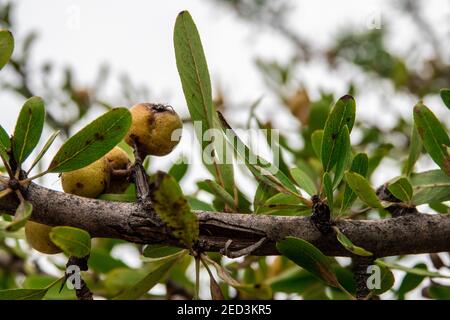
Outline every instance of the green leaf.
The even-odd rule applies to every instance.
[[[410,142],[408,159],[407,160],[404,172],[406,176],[408,176],[412,173],[415,164],[419,158],[422,151],[423,147],[422,141],[417,130],[417,127],[414,125],[412,128],[411,138]]]
[[[214,181],[207,179],[205,182],[213,193],[222,200],[229,206],[234,209],[236,206],[234,198],[227,192],[224,188]]]
[[[36,157],[32,164],[28,170],[28,172],[32,172],[31,171],[37,164],[42,158],[53,143],[54,141],[60,133],[60,131],[56,131],[50,136],[42,149]]]
[[[327,198],[328,205],[332,214],[333,211],[333,205],[334,201],[333,196],[333,186],[331,178],[328,172],[324,172],[323,179],[322,178],[324,191]]]
[[[1,125],[0,128],[0,153],[4,160],[5,159],[7,162],[9,159],[8,151],[11,147],[11,141],[7,133]]]
[[[234,279],[223,266],[219,264],[210,258],[205,254],[202,259],[209,264],[213,265],[216,270],[217,274],[225,283],[239,291],[253,298],[267,300],[272,298],[272,293],[271,289],[268,285],[264,284],[259,284],[255,285],[249,284],[243,284]]]
[[[49,172],[64,172],[76,170],[82,168],[99,159],[107,153],[122,140],[128,131],[132,121],[130,112],[125,108],[115,108],[96,119],[66,141],[59,150],[53,159],[48,169]]]
[[[396,292],[399,299],[402,300],[404,299],[406,294],[411,291],[417,288],[423,281],[425,277],[423,276],[410,273],[406,273],[402,280],[399,288]],[[423,263],[418,263],[412,268],[417,269],[422,269],[426,270],[427,266]]]
[[[77,299],[75,291],[70,289],[65,285],[60,292],[61,286],[56,285],[61,283],[62,279],[47,275],[35,274],[31,274],[33,275],[28,275],[22,285],[24,289],[32,289],[45,290],[48,286],[48,290],[43,298],[45,300],[75,300]]]
[[[346,125],[350,133],[354,125],[356,108],[354,98],[348,95],[347,95],[340,98],[333,107],[329,115],[325,124],[321,149],[321,156],[323,167],[326,172],[331,170],[337,162],[340,153],[339,138],[344,127]]]
[[[445,105],[450,109],[450,89],[441,89],[440,91],[440,95]]]
[[[62,249],[67,256],[74,256],[80,258],[82,258],[89,255],[91,247],[91,238],[88,232],[81,229],[67,226],[57,226],[59,227],[54,227],[50,233],[50,238],[55,245]]]
[[[0,219],[0,241],[2,241],[6,238],[17,239],[17,240],[22,239],[24,239],[25,235],[24,229],[23,228],[15,232],[7,232],[6,228],[10,223],[13,219],[9,216],[4,215],[3,220],[4,218],[5,222]]]
[[[420,268],[411,268],[402,266],[397,264],[389,263],[385,261],[378,259],[374,262],[377,264],[391,269],[400,270],[409,273],[421,276],[435,278],[445,278],[450,279],[450,276],[443,275],[437,272],[431,272],[426,269]]]
[[[174,30],[174,43],[177,66],[187,104],[193,121],[202,121],[206,125],[205,129],[214,128],[214,124],[215,110],[213,104],[212,97],[211,82],[205,55],[199,34],[193,19],[188,11],[182,11],[177,17]]]
[[[112,257],[109,251],[102,247],[93,247],[90,252],[90,254],[88,262],[89,270],[92,270],[98,273],[107,273],[114,269],[126,267],[125,263],[118,259]]]
[[[395,197],[403,202],[410,203],[412,198],[413,193],[413,189],[411,184],[410,183],[407,178],[401,177],[399,177],[392,182],[388,184],[388,189]]]
[[[450,201],[450,177],[445,174],[442,170],[432,170],[430,171],[422,172],[420,173],[412,174],[410,180],[414,191],[414,195],[412,200],[415,205],[418,205],[426,203],[441,202]]]
[[[163,172],[158,172],[155,179],[154,188],[151,197],[155,211],[158,215],[171,229],[173,235],[189,248],[194,244],[198,237],[199,233],[199,229],[197,217],[192,211],[180,187],[174,178]]]
[[[144,248],[143,255],[144,256],[148,258],[150,258],[157,259],[162,258],[176,254],[183,250],[184,249],[159,244],[155,244],[153,245],[148,245]]]
[[[333,181],[333,190],[337,188],[342,180],[344,173],[348,168],[351,157],[351,147],[349,131],[347,126],[345,125],[341,131],[338,138],[336,153],[337,151],[337,160],[334,178]]]
[[[349,171],[360,174],[361,176],[366,177],[368,169],[368,158],[367,154],[363,153],[359,153],[353,159],[351,167]],[[353,191],[349,185],[347,184],[345,188],[342,205],[341,208],[341,212],[351,207],[357,196]]]
[[[450,140],[445,129],[431,110],[426,107],[423,103],[419,102],[414,108],[414,121],[417,128],[418,132],[422,139],[425,148],[431,157],[442,169],[446,174],[450,176],[450,156],[446,148],[450,146]]]
[[[163,279],[176,264],[184,254],[180,254],[171,256],[167,259],[162,260],[156,263],[154,268],[142,279],[135,284],[130,288],[126,290],[114,298],[114,300],[134,300],[139,299]]]
[[[311,141],[314,152],[318,158],[319,159],[321,159],[322,144],[324,132],[324,130],[317,130],[313,132],[311,136]]]
[[[354,172],[345,172],[345,179],[348,184],[352,190],[356,193],[359,198],[368,205],[373,208],[383,208],[383,207],[375,192],[366,178],[359,174]]]
[[[5,228],[9,232],[14,232],[20,229],[25,226],[25,225],[32,213],[33,208],[32,204],[28,201],[24,199],[19,205],[16,210],[16,211],[13,222],[12,222]]]
[[[310,196],[317,194],[317,189],[315,184],[307,173],[302,170],[302,169],[298,168],[294,168],[290,170],[290,173],[292,177],[299,187],[306,191]]]
[[[185,175],[188,169],[187,159],[183,156],[181,158],[177,160],[175,164],[169,169],[168,174],[174,178],[177,182],[180,182],[181,180]]]
[[[301,215],[309,215],[311,212],[311,208],[308,206],[302,205],[299,199],[293,195],[289,195],[281,193],[277,193],[265,201],[262,207],[259,208],[258,213],[268,215],[280,215],[284,216]]]
[[[265,280],[266,284],[270,285],[274,292],[297,293],[302,295],[311,287],[318,284],[317,278],[307,271],[296,266],[285,270],[276,276]],[[324,286],[323,285],[319,283],[320,286]]]
[[[310,243],[302,239],[292,237],[288,237],[285,239],[276,243],[276,245],[279,252],[294,262],[298,265],[324,281],[329,285],[335,287],[339,287],[340,285],[337,279],[331,264],[331,260],[318,249]]]
[[[442,214],[446,214],[450,213],[450,206],[447,205],[443,203],[439,202],[431,202],[433,203],[429,203],[429,207],[435,211]]]
[[[209,211],[214,211],[214,207],[211,205],[192,196],[186,196],[188,203],[192,210]]]
[[[433,284],[428,287],[428,292],[431,298],[437,299],[440,300],[450,300],[450,286],[446,286],[437,284]]]
[[[384,265],[380,264],[376,263],[380,268],[380,273],[381,271],[380,278],[381,282],[380,284],[380,288],[378,289],[374,289],[372,290],[374,294],[379,295],[380,295],[390,290],[393,286],[395,282],[395,278],[392,272],[389,268]]]
[[[136,284],[141,280],[150,272],[155,269],[146,265],[144,267],[137,269],[131,269],[128,267],[122,267],[114,269],[108,272],[105,276],[103,282],[104,287],[107,292],[107,297],[112,298],[117,296],[121,293],[132,288]]]
[[[0,300],[42,300],[46,294],[48,290],[48,288],[43,288],[45,289],[14,289],[0,290]]]
[[[280,192],[295,194],[299,194],[295,186],[288,177],[285,176],[282,171],[278,169],[275,165],[256,155],[247,147],[237,135],[221,114],[219,114],[222,122],[223,128],[226,132],[226,136],[231,145],[244,161],[247,167],[257,180],[264,183]]]
[[[21,110],[17,121],[12,141],[12,145],[14,157],[18,165],[22,164],[36,146],[39,141],[43,128],[45,117],[45,109],[43,100],[39,97],[32,97],[26,101]]]
[[[234,187],[234,178],[233,167],[226,161],[218,161],[216,160],[228,156],[223,154],[225,145],[220,143],[224,136],[219,130],[220,136],[216,136],[214,131],[214,143],[205,138],[210,129],[220,129],[220,125],[212,99],[212,95],[211,82],[207,64],[200,37],[194,21],[188,11],[182,11],[177,17],[174,30],[174,44],[176,61],[178,72],[180,77],[185,98],[194,126],[194,130],[202,147],[202,159],[208,169],[223,186],[228,192],[232,192]],[[194,125],[200,123],[200,128]]]
[[[346,267],[342,267],[338,264],[335,264],[333,267],[339,282],[348,292],[352,294],[356,294],[357,283],[356,282],[353,270],[352,271],[351,266]],[[347,299],[350,297],[346,296],[342,296],[343,292],[339,292],[342,299],[343,298]],[[337,292],[334,288],[330,288],[334,291],[332,292]]]
[[[264,183],[258,183],[257,189],[256,189],[253,202],[254,212],[256,213],[260,213],[260,210],[267,200],[278,193],[278,191],[270,186]]]
[[[0,69],[1,69],[6,65],[10,58],[13,52],[14,48],[14,39],[12,33],[8,30],[3,30],[0,30]]]
[[[374,255],[370,252],[361,247],[354,245],[351,240],[336,227],[332,228],[336,231],[337,240],[342,244],[345,249],[357,255],[362,256],[370,256]]]

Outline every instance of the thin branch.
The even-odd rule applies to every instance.
[[[249,246],[237,251],[230,251],[229,248],[232,243],[231,239],[226,242],[225,247],[224,249],[220,251],[220,253],[230,258],[237,258],[242,256],[249,255],[262,246],[266,240],[267,239],[263,236],[260,240]]]
[[[146,208],[140,203],[124,203],[84,198],[48,189],[32,183],[22,195],[34,206],[31,220],[52,226],[63,225],[78,227],[88,231],[92,237],[115,238],[141,244],[156,243],[180,246],[177,240],[171,236],[170,231],[153,211]],[[200,251],[218,252],[225,247],[226,241],[233,240],[228,248],[232,251],[238,251],[254,244],[264,237],[267,240],[250,254],[254,255],[279,255],[275,243],[289,235],[307,240],[329,256],[351,256],[352,254],[340,245],[333,234],[322,235],[307,216],[275,216],[248,214],[211,212],[196,211],[199,222],[200,234],[198,246]],[[340,219],[336,221],[336,226],[351,239],[354,244],[362,247],[371,252],[377,257],[450,251],[450,215],[411,214],[393,218],[374,220],[356,220]],[[13,193],[0,199],[0,210],[13,215],[19,203],[16,195]]]

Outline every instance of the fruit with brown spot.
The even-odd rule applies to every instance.
[[[162,156],[169,154],[179,142],[180,135],[175,134],[175,137],[171,136],[175,131],[182,128],[182,121],[176,112],[169,106],[159,104],[141,103],[133,106],[130,110],[132,117],[132,125],[125,139],[128,144],[133,147],[136,145],[141,156],[153,155]]]
[[[31,221],[27,221],[25,227],[25,232],[26,238],[29,244],[36,250],[46,254],[56,254],[62,252],[62,250],[54,244],[51,240],[49,235],[52,229],[52,227],[42,224]]]
[[[110,180],[110,171],[108,162],[105,156],[83,168],[73,171],[63,173],[61,177],[62,188],[67,193],[89,198],[96,198],[105,191],[109,184]]]

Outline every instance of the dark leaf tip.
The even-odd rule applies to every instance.
[[[350,95],[347,95],[349,94],[343,96],[339,99],[345,101],[350,100],[354,100],[354,97]]]

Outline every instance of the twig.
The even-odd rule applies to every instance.
[[[257,249],[261,247],[267,239],[268,238],[264,237],[257,242],[251,245],[240,250],[234,251],[230,251],[229,248],[232,242],[232,240],[231,239],[226,242],[224,249],[220,251],[220,253],[230,258],[237,258],[242,256],[249,255]]]
[[[65,225],[84,229],[93,237],[115,238],[141,244],[156,243],[179,246],[180,242],[173,238],[171,231],[158,219],[139,203],[112,202],[85,198],[48,189],[31,183],[24,192],[24,196],[33,206],[32,221],[52,226]],[[276,242],[290,236],[301,238],[311,243],[328,256],[353,256],[333,237],[323,236],[311,222],[310,217],[298,216],[284,216],[196,211],[199,223],[201,250],[209,252],[217,252],[224,248],[227,241],[231,239],[233,243],[228,247],[235,251],[248,247],[264,237],[268,238],[259,248],[251,253],[256,256],[277,255]],[[340,219],[332,222],[354,242],[371,252],[377,257],[450,251],[450,216],[420,213],[405,215],[400,217],[371,220],[356,220]],[[19,202],[15,194],[10,194],[0,199],[0,211],[14,215]],[[0,184],[0,191],[5,189]]]
[[[133,178],[136,185],[136,193],[138,201],[145,206],[151,205],[150,194],[150,189],[148,177],[145,169],[143,166],[143,160],[139,151],[136,143],[134,141],[134,150],[135,162],[133,166]]]
[[[359,300],[363,300],[368,298],[371,292],[367,285],[367,281],[370,275],[367,271],[368,267],[374,263],[375,257],[364,257],[356,256],[352,259],[353,261],[353,269],[357,287],[356,288],[356,298]]]
[[[82,279],[81,274],[79,275],[80,287],[75,287],[76,295],[79,300],[93,300],[93,294],[88,287],[84,280]],[[66,265],[66,269],[74,265],[78,267],[80,271],[87,271],[88,267],[87,263],[90,256],[88,256],[81,258],[73,257],[72,255],[69,259]],[[62,283],[61,290],[65,283],[71,275],[72,276],[76,271],[74,270],[71,274],[66,270],[64,281]]]

